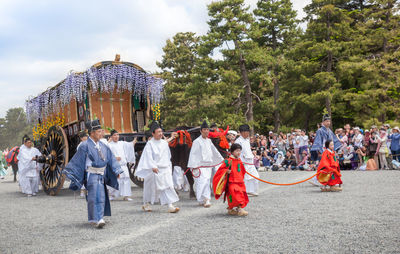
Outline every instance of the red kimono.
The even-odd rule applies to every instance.
[[[229,209],[240,206],[242,208],[246,207],[249,201],[247,194],[246,189],[244,182],[245,168],[240,158],[234,158],[230,157],[224,161],[216,173],[213,179],[213,189],[216,200],[225,192],[228,202]],[[227,171],[230,169],[231,173],[227,175]]]
[[[323,153],[318,167],[317,174],[317,178],[319,182],[323,185],[326,185],[333,186],[337,184],[342,184],[340,169],[338,160],[335,154],[335,152],[331,152],[330,150],[326,149]]]

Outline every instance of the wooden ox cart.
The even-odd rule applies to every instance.
[[[119,132],[122,140],[131,141],[138,135],[138,141],[135,146],[135,150],[140,152],[146,143],[143,133],[146,125],[152,117],[152,107],[160,101],[163,91],[163,80],[147,73],[138,65],[128,62],[120,62],[117,54],[116,61],[99,62],[83,72],[70,72],[66,78],[58,84],[26,102],[27,118],[38,122],[33,131],[35,143],[42,153],[43,166],[40,172],[41,181],[44,191],[50,195],[56,195],[63,185],[65,178],[62,172],[69,159],[73,156],[79,143],[79,133],[86,130],[85,122],[98,118],[104,128],[107,135],[111,129],[115,129]]]

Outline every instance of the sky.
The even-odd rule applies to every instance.
[[[171,38],[178,32],[195,32],[200,35],[207,33],[207,5],[211,0],[86,0],[0,0],[0,118],[5,116],[8,109],[15,107],[23,107],[26,100],[39,94],[64,79],[71,70],[78,71],[84,71],[96,62],[114,60],[115,54],[120,54],[122,61],[132,62],[139,65],[147,71],[152,72],[158,71],[156,62],[161,60],[163,54],[162,49],[167,39]],[[299,18],[305,17],[302,9],[312,0],[292,0],[293,6],[298,13]],[[253,8],[258,0],[245,0],[246,4]]]

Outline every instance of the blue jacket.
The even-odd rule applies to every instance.
[[[329,129],[324,126],[323,126],[317,130],[315,139],[313,144],[311,148],[311,151],[316,151],[321,153],[322,154],[324,150],[325,142],[331,139],[334,143],[334,150],[337,151],[342,147],[341,143],[333,132]]]
[[[110,186],[116,189],[119,189],[118,181],[117,176],[123,172],[118,162],[108,146],[99,141],[101,151],[104,156],[104,160],[100,157],[99,153],[92,140],[88,139],[79,146],[78,150],[62,172],[71,180],[70,189],[73,190],[79,190],[82,186],[87,184],[87,173],[86,171],[87,167],[86,163],[88,158],[91,162],[91,166],[96,167],[102,167],[106,166],[105,172],[104,174],[105,184]]]
[[[393,151],[399,151],[400,149],[400,133],[395,133],[391,135],[387,138],[391,139],[391,145],[390,149]]]

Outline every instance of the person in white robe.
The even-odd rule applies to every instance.
[[[172,170],[171,155],[168,142],[163,139],[163,131],[156,121],[153,121],[150,127],[153,137],[146,143],[134,175],[144,179],[143,194],[143,204],[142,209],[147,212],[151,212],[152,210],[151,205],[159,201],[161,205],[168,205],[168,213],[175,213],[179,211],[179,207],[175,207],[173,204],[179,200],[178,196],[174,188],[172,176]]]
[[[25,136],[24,139],[24,145],[21,146],[19,153],[17,157],[18,161],[19,175],[19,184],[21,188],[22,193],[27,194],[28,197],[35,196],[39,189],[39,165],[36,161],[37,156],[41,156],[40,152],[37,148],[33,147],[33,143],[29,137]]]
[[[134,164],[135,162],[135,151],[134,147],[136,142],[136,138],[134,141],[130,142],[123,141],[119,141],[119,133],[115,130],[111,130],[111,141],[109,144],[110,148],[120,165],[124,172],[119,176],[118,180],[119,186],[119,190],[116,190],[110,187],[112,191],[110,194],[113,198],[117,198],[122,196],[124,201],[133,201],[130,197],[132,195],[131,188],[131,181],[129,171],[127,164],[129,163]]]
[[[235,143],[241,144],[242,148],[241,156],[240,157],[245,167],[245,170],[254,176],[259,178],[259,174],[254,164],[254,156],[251,150],[250,141],[250,129],[249,125],[245,124],[239,127],[240,136],[236,139]],[[258,180],[254,178],[248,174],[245,174],[244,180],[247,192],[249,196],[258,196]]]
[[[197,170],[199,173],[199,177],[194,178],[195,182],[195,191],[197,200],[201,206],[202,205],[207,208],[211,206],[211,179],[213,167],[218,168],[224,159],[218,151],[210,139],[208,138],[209,130],[208,125],[205,120],[201,126],[201,136],[194,140],[192,146],[189,156],[188,164],[188,168],[194,169],[194,175],[197,175]]]

